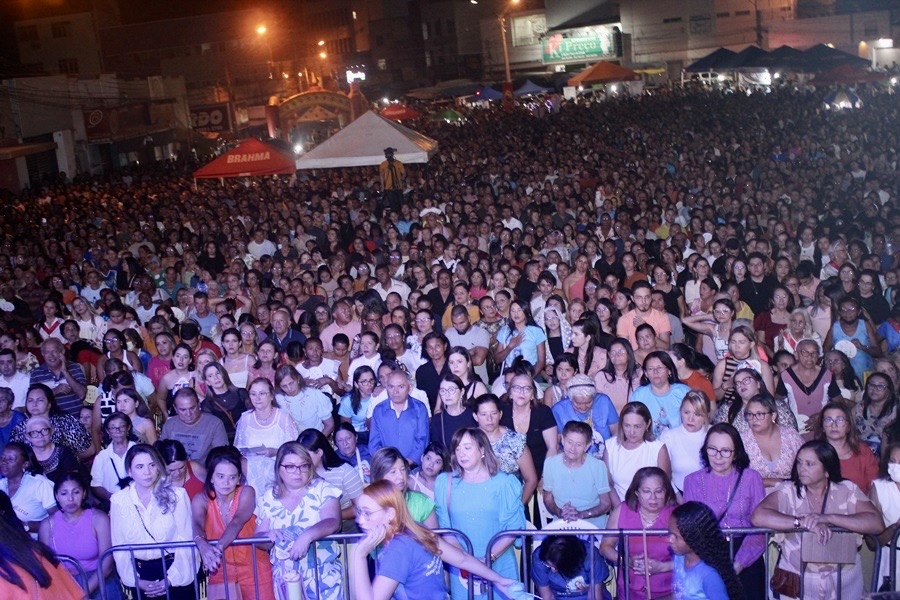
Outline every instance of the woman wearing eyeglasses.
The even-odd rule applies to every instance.
[[[879,371],[871,374],[866,382],[861,401],[854,405],[853,412],[855,426],[859,433],[861,440],[868,444],[874,453],[880,453],[883,438],[900,440],[900,436],[894,434],[898,427],[897,414],[897,401],[896,392],[889,376]]]
[[[834,381],[832,374],[825,366],[819,364],[820,353],[818,344],[810,339],[804,339],[797,343],[794,353],[798,360],[795,364],[781,372],[777,383],[776,396],[780,398],[786,398],[788,403],[798,422],[798,427],[805,442],[813,438],[813,424],[810,419],[820,414],[824,400],[840,397],[840,389]]]
[[[61,476],[70,471],[80,471],[80,464],[76,456],[68,447],[56,443],[52,440],[53,426],[47,417],[41,416],[31,416],[26,423],[25,435],[42,469],[45,476],[55,483],[59,480]]]
[[[109,500],[112,494],[124,487],[127,475],[124,463],[125,454],[136,443],[130,439],[132,427],[130,418],[123,413],[115,412],[106,419],[103,428],[110,442],[95,457],[91,467],[91,483],[93,494],[102,500]]]
[[[274,544],[270,553],[273,569],[276,597],[280,600],[287,600],[286,580],[291,580],[298,572],[305,597],[332,600],[342,598],[342,571],[338,545],[334,542],[314,543],[322,538],[337,532],[341,524],[340,490],[318,476],[310,452],[298,442],[287,442],[279,448],[275,461],[275,485],[263,494],[257,505],[258,525],[256,535],[269,537]],[[315,559],[308,554],[311,549],[315,552]]]
[[[687,476],[684,482],[683,501],[699,501],[710,507],[722,528],[738,528],[751,527],[752,512],[765,496],[763,481],[759,473],[750,467],[750,460],[739,433],[731,424],[719,423],[709,429],[700,452],[701,469]],[[766,547],[765,535],[747,535],[734,537],[734,566],[743,586],[746,598],[764,598],[766,594],[766,570],[762,555]]]
[[[749,432],[741,432],[741,437],[750,459],[750,466],[761,475],[767,488],[771,488],[783,481],[789,479],[797,451],[803,442],[795,428],[781,424],[777,407],[773,398],[765,394],[759,394],[746,403],[743,414],[749,426]]]
[[[40,523],[58,509],[53,494],[53,483],[42,474],[41,468],[30,447],[22,442],[9,442],[0,455],[0,490],[9,497],[16,515],[25,527],[26,531],[37,533]]]
[[[856,484],[864,493],[869,494],[872,483],[878,476],[878,463],[877,459],[867,444],[860,440],[859,435],[852,418],[850,406],[844,402],[838,401],[826,403],[821,412],[821,418],[815,430],[815,439],[825,440],[833,446],[839,457],[842,476]]]
[[[473,407],[474,417],[479,429],[485,434],[497,459],[501,471],[515,476],[523,482],[522,503],[527,505],[536,489],[539,479],[532,455],[526,443],[526,436],[514,430],[500,424],[502,413],[499,400],[494,394],[485,394],[477,399]]]
[[[838,307],[838,320],[833,324],[824,341],[824,348],[842,350],[842,346],[846,346],[846,352],[855,373],[861,380],[865,380],[867,372],[872,370],[874,363],[874,359],[881,356],[881,340],[871,323],[865,319],[861,318],[861,306],[859,300],[853,296],[847,296],[840,300]]]

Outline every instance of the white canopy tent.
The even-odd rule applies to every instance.
[[[298,159],[296,163],[297,169],[311,169],[368,166],[376,166],[385,160],[384,149],[390,147],[396,149],[395,158],[404,163],[425,163],[437,152],[438,142],[397,123],[384,118],[372,111],[368,111],[325,141]]]

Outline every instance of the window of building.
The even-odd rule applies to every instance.
[[[387,69],[387,64],[386,59],[378,59],[377,62],[377,68],[382,71],[386,71]]]
[[[423,21],[422,24],[422,39],[424,40],[428,40],[429,38],[429,25],[428,23]]]
[[[737,11],[733,14],[737,17],[742,16],[749,16],[750,14],[750,10],[743,10],[739,11]]]
[[[879,28],[877,24],[867,24],[864,28],[864,38],[869,39],[880,38],[879,32]]]
[[[78,60],[73,58],[69,58],[67,59],[59,59],[58,64],[59,72],[62,74],[77,74],[79,70]]]
[[[53,38],[66,38],[71,36],[71,28],[72,30],[71,22],[67,21],[59,21],[51,23],[51,32]]]
[[[434,28],[435,36],[440,38],[443,34],[441,20],[437,19],[434,24]]]
[[[379,47],[384,45],[384,37],[381,35],[376,35],[375,38],[375,44],[378,48]]]
[[[664,24],[677,23],[678,23],[683,21],[682,17],[672,17],[668,18],[664,18],[663,21]]]
[[[730,16],[730,12],[718,12],[720,13],[716,13],[716,18],[726,18]]]
[[[431,67],[432,65],[432,55],[431,51],[426,51],[425,54],[425,59],[426,67]]]
[[[711,23],[712,19],[708,16],[704,15],[692,15],[690,18],[690,31],[694,34],[703,34],[710,33],[712,29]]]
[[[37,25],[20,25],[16,30],[18,42],[34,42],[39,41],[39,35]]]

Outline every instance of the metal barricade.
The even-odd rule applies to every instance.
[[[890,554],[889,559],[890,592],[896,592],[898,584],[895,577],[897,570],[897,566],[898,558],[897,554],[898,550],[898,539],[900,539],[900,527],[894,533],[887,549]],[[880,573],[880,560],[874,572],[877,574]]]
[[[85,592],[88,597],[90,596],[88,576],[80,561],[68,555],[57,555],[56,557],[63,565],[74,567],[77,573],[75,577],[76,580]],[[99,566],[103,563],[98,563],[98,568],[102,568]],[[100,576],[102,579],[102,574]]]
[[[627,541],[630,537],[649,536],[669,536],[669,531],[663,530],[618,529],[613,530],[595,529],[523,530],[502,531],[494,535],[488,543],[487,548],[492,548],[497,541],[504,538],[512,537],[522,541],[523,548],[531,545],[524,543],[528,538],[544,538],[552,535],[599,539],[603,536],[610,536]],[[768,557],[768,548],[772,536],[778,533],[787,534],[804,532],[805,530],[776,531],[764,528],[727,528],[722,530],[729,542],[730,555],[733,561],[735,553],[734,542],[735,536],[766,535],[766,549],[763,553],[767,583],[771,572]],[[531,576],[531,553],[523,550],[521,569],[525,589],[531,592],[535,592]],[[873,541],[875,545],[875,567],[870,584],[876,589],[882,548],[877,536],[863,535],[863,537]],[[623,573],[624,593],[619,595],[627,600],[630,596],[629,589],[629,569],[625,568]],[[622,564],[629,564],[629,544],[622,544]],[[592,586],[595,582],[594,563],[590,560],[590,580]],[[895,569],[897,557],[895,552],[891,554],[891,568]],[[485,561],[488,566],[492,566],[492,559],[488,551]],[[488,589],[488,600],[493,600],[494,596],[493,588]],[[893,539],[892,545],[896,545],[900,533],[899,529]],[[838,528],[831,528],[836,532],[848,532]],[[841,591],[839,587],[837,599],[841,600]],[[613,573],[617,565],[613,565],[610,569]]]
[[[134,552],[158,550],[163,560],[167,551],[179,549],[191,549],[192,572],[200,573],[199,551],[193,541],[152,544],[137,544],[112,546],[99,557],[98,565],[108,557],[113,558],[116,553],[129,553],[133,573],[137,574]],[[320,543],[341,543],[341,555],[346,559],[349,545],[362,538],[366,534],[358,533],[332,534],[314,542],[309,549],[315,571],[315,585],[316,597],[321,597],[318,570],[318,557],[315,551]],[[243,538],[234,540],[229,546],[251,546],[255,549],[260,548],[268,554],[268,547],[273,542],[267,537],[262,538]],[[469,538],[456,529],[436,529],[434,532],[445,537],[453,535],[468,553],[472,554],[473,546]],[[257,554],[254,550],[252,557],[255,596],[259,598],[259,579],[257,561]],[[342,583],[345,590],[350,590],[349,569],[343,568]],[[205,581],[195,578],[193,584],[196,597],[200,598],[200,587],[206,585]],[[231,581],[228,576],[228,560],[222,560],[222,575],[225,582]],[[104,576],[99,572],[101,600],[106,600]],[[469,600],[473,600],[474,596],[473,575],[469,573]],[[144,593],[138,590],[137,600],[151,600]],[[170,600],[169,585],[166,579],[166,600]],[[226,600],[230,600],[228,589],[226,585],[225,590]],[[77,565],[84,576],[85,586],[87,582],[83,569]],[[160,600],[164,597],[160,596],[152,600]],[[218,541],[210,540],[214,546]]]

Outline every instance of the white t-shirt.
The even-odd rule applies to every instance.
[[[22,522],[41,521],[47,518],[50,510],[56,507],[56,502],[53,492],[53,483],[43,475],[33,475],[26,472],[23,476],[19,487],[15,495],[10,498],[16,515]],[[0,482],[0,491],[9,494],[8,480],[4,477]]]
[[[91,469],[91,487],[102,487],[112,494],[119,491],[118,483],[120,479],[127,477],[127,471],[124,462],[124,455],[120,456],[114,452],[111,444],[98,453],[94,459]],[[130,441],[127,446],[126,451],[136,444]]]
[[[252,240],[248,243],[247,248],[248,253],[252,255],[254,259],[259,260],[264,255],[274,256],[277,250],[275,244],[266,238],[262,243],[258,243],[254,240]]]

